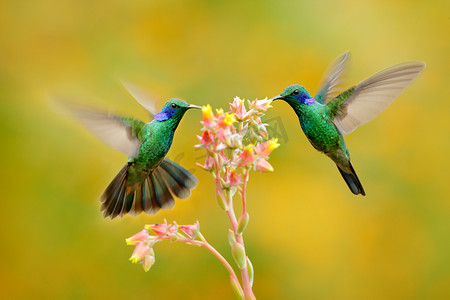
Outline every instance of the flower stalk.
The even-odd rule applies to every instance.
[[[192,225],[166,224],[145,225],[145,229],[126,240],[128,245],[136,245],[130,260],[135,263],[142,263],[144,270],[148,271],[155,262],[155,255],[153,247],[156,243],[165,240],[176,241],[200,246],[206,248],[222,263],[229,273],[231,285],[238,298],[245,299],[256,299],[252,289],[254,278],[254,269],[247,255],[243,235],[249,223],[249,218],[247,198],[247,186],[251,169],[262,172],[274,171],[268,160],[270,153],[279,146],[276,139],[269,139],[266,128],[267,124],[262,123],[261,118],[266,110],[271,107],[271,100],[266,99],[262,100],[247,101],[247,108],[244,101],[237,97],[230,104],[230,111],[226,112],[222,109],[218,110],[214,114],[210,105],[204,106],[202,110],[202,134],[198,136],[199,142],[195,147],[205,150],[207,156],[203,165],[198,163],[196,164],[204,170],[210,172],[214,179],[217,200],[219,205],[226,213],[230,223],[228,238],[232,256],[240,272],[240,281],[233,268],[223,256],[213,247],[209,244],[200,231],[200,227],[198,222]],[[242,202],[242,212],[237,218],[234,206],[234,195],[239,195]]]
[[[252,289],[253,281],[253,267],[248,265],[243,234],[249,222],[249,215],[247,211],[247,200],[246,193],[250,170],[256,170],[261,172],[274,171],[268,160],[270,153],[279,146],[276,139],[269,139],[265,124],[261,122],[262,115],[270,107],[271,101],[266,99],[262,100],[248,101],[249,107],[246,107],[244,101],[236,97],[230,105],[230,112],[225,113],[219,109],[215,115],[209,105],[203,107],[202,136],[198,136],[200,143],[195,147],[205,149],[207,156],[204,165],[198,164],[202,168],[209,171],[213,174],[217,196],[222,207],[226,211],[231,227],[228,239],[230,243],[233,257],[241,272],[242,287],[245,299],[255,299]],[[242,213],[237,219],[234,207],[233,198],[238,190],[242,203]]]

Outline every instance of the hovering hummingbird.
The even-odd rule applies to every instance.
[[[148,123],[133,118],[117,116],[96,111],[72,107],[71,110],[91,132],[111,147],[129,156],[128,161],[105,190],[100,199],[103,216],[113,218],[127,214],[136,215],[142,212],[154,214],[162,208],[166,209],[174,206],[174,196],[183,199],[190,197],[190,191],[199,183],[196,177],[182,167],[165,157],[171,146],[175,131],[186,111],[192,108],[202,108],[199,106],[191,105],[180,99],[171,99],[167,101],[160,112],[153,115],[150,109],[152,104],[136,98],[139,103],[146,108],[154,120]],[[134,92],[129,90],[134,97]]]
[[[335,162],[342,176],[353,194],[366,194],[356,174],[350,160],[350,156],[342,135],[349,134],[361,125],[365,124],[389,106],[396,98],[425,68],[425,62],[413,61],[398,64],[377,73],[364,80],[352,87],[342,92],[341,86],[344,72],[349,60],[350,55],[348,51],[334,60],[325,73],[316,96],[312,97],[303,86],[296,84],[289,86],[279,95],[272,98],[272,100],[280,99],[285,101],[293,108],[299,119],[301,127],[306,136],[315,149],[325,154]]]

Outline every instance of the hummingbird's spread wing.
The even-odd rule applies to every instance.
[[[366,79],[349,89],[330,101],[327,105],[330,109],[332,116],[334,115],[334,123],[342,134],[347,134],[351,132],[361,125],[365,124],[389,106],[404,89],[409,86],[416,77],[422,72],[425,67],[425,63],[418,61],[412,61],[396,65],[381,71]]]
[[[319,89],[317,95],[314,97],[317,102],[324,104],[328,103],[332,99],[338,95],[343,89],[341,85],[344,83],[345,76],[350,59],[350,52],[348,51],[336,58],[330,65],[323,76],[319,85]]]
[[[142,106],[146,109],[152,118],[154,117],[154,116],[157,112],[155,104],[154,96],[151,95],[151,93],[135,85],[130,83],[123,80],[121,80],[122,85],[123,85],[132,97]]]
[[[104,142],[111,147],[131,157],[135,157],[138,155],[140,143],[137,136],[141,128],[145,123],[139,120],[129,118],[125,118],[89,109],[81,108],[75,108],[71,107],[70,110],[90,131]]]

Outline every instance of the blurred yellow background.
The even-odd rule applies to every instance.
[[[156,263],[148,273],[128,261],[133,248],[125,245],[124,239],[140,230],[144,224],[176,221],[180,224],[200,221],[202,232],[228,259],[232,259],[227,242],[227,219],[216,203],[212,178],[194,164],[203,160],[202,153],[193,149],[200,126],[200,111],[190,111],[182,121],[169,156],[194,172],[201,182],[188,201],[178,201],[174,209],[151,216],[105,220],[99,210],[99,196],[125,162],[127,157],[104,145],[74,120],[54,113],[47,102],[47,95],[65,95],[103,109],[148,120],[146,113],[123,88],[117,78],[125,78],[161,95],[160,107],[167,98],[180,97],[194,104],[226,108],[235,96],[251,99],[277,96],[288,84],[301,83],[314,94],[325,68],[339,54],[351,49],[353,60],[349,84],[353,84],[386,67],[408,60],[424,60],[428,68],[388,109],[371,122],[346,137],[354,166],[367,193],[366,197],[356,197],[351,193],[332,162],[312,148],[302,133],[295,115],[286,103],[276,102],[266,117],[275,120],[270,124],[285,127],[280,146],[270,157],[275,173],[251,175],[248,194],[251,219],[245,235],[248,253],[256,270],[254,292],[259,299],[450,299],[450,205],[449,192],[450,114],[449,72],[450,34],[449,1],[189,1],[74,1],[0,1],[0,99],[2,216],[0,220],[0,268],[1,296],[5,299],[142,299],[232,299],[234,295],[224,267],[205,249],[174,243],[161,243],[156,246]]]

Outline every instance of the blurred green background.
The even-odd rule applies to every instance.
[[[204,236],[231,260],[227,239],[227,219],[216,203],[212,178],[194,165],[203,160],[202,153],[193,149],[200,126],[201,112],[191,110],[178,128],[169,157],[195,172],[201,182],[188,201],[177,201],[175,209],[152,216],[105,220],[99,210],[99,196],[125,162],[126,157],[104,145],[74,120],[54,113],[47,102],[47,94],[65,95],[96,107],[149,120],[145,112],[125,90],[117,79],[125,78],[161,95],[161,105],[167,98],[180,97],[194,104],[226,108],[235,96],[250,99],[269,97],[279,94],[288,84],[301,83],[314,94],[325,68],[339,54],[351,49],[354,59],[348,84],[353,84],[390,65],[409,60],[424,60],[428,68],[384,113],[346,138],[355,168],[367,192],[366,198],[352,195],[332,162],[312,148],[303,135],[295,115],[286,103],[276,102],[266,117],[279,128],[284,127],[281,145],[270,157],[275,173],[251,175],[248,192],[251,221],[245,235],[249,255],[256,270],[254,293],[261,299],[450,299],[450,208],[449,189],[450,115],[449,70],[450,2],[446,1],[188,1],[74,1],[39,0],[35,1],[0,1],[0,99],[2,216],[0,220],[0,277],[2,298],[107,299],[230,299],[234,297],[225,269],[207,250],[175,243],[161,243],[156,246],[156,263],[149,273],[127,261],[133,249],[123,239],[140,230],[144,224],[172,221],[189,224],[199,219]]]

